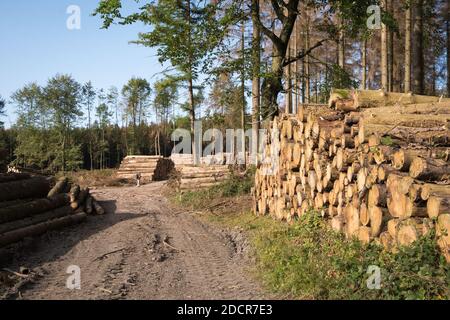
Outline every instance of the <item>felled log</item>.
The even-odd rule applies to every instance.
[[[46,197],[50,189],[50,181],[44,177],[34,177],[30,179],[15,181],[3,183],[0,184],[0,202],[5,201],[9,201],[18,199],[37,198],[41,198]]]
[[[89,188],[83,188],[79,193],[79,194],[76,200],[72,202],[71,202],[70,206],[75,210],[83,207],[85,201],[89,194]]]
[[[439,160],[428,159],[417,157],[411,163],[409,172],[410,176],[416,179],[427,181],[439,181],[446,180],[450,179],[450,166],[443,161]]]
[[[0,235],[0,247],[16,242],[28,237],[34,237],[42,234],[49,231],[66,227],[76,224],[80,223],[88,217],[85,212],[67,216],[66,216],[48,221],[39,223],[38,224],[22,228],[1,234]]]
[[[68,183],[68,179],[66,177],[62,177],[64,178],[59,179],[55,186],[50,190],[47,196],[50,197],[52,197],[56,195],[64,192],[67,187]]]
[[[8,201],[2,202],[0,202],[0,209],[9,207],[21,204],[25,204],[25,203],[33,201],[35,199],[31,199],[31,198],[29,199],[20,199]]]
[[[88,196],[85,202],[85,212],[89,215],[93,214],[93,209],[94,211],[93,204],[93,200],[92,196]]]
[[[93,199],[92,203],[96,214],[99,215],[104,215],[105,213],[105,211],[99,203],[94,199]]]
[[[449,197],[443,198],[445,197],[430,196],[427,202],[427,213],[430,218],[436,218],[441,214],[449,214],[450,212],[450,199]]]
[[[450,264],[450,214],[443,214],[438,217],[436,225],[436,232],[438,239],[437,243],[448,263],[449,262]]]
[[[24,173],[7,173],[5,174],[0,174],[0,183],[4,183],[14,181],[29,179],[31,177],[30,174]]]
[[[346,100],[353,100],[354,104],[357,109],[366,108],[375,108],[387,106],[404,106],[416,104],[421,104],[446,103],[450,102],[450,99],[430,96],[415,95],[411,93],[404,93],[386,92],[382,90],[356,90],[336,89],[332,92],[329,104],[330,107],[334,107],[339,101]]]
[[[73,209],[69,206],[65,206],[63,207],[57,208],[53,210],[35,215],[24,219],[8,222],[9,223],[0,224],[0,234],[30,226],[34,225],[54,219],[62,217],[73,214]]]
[[[59,194],[50,198],[46,198],[40,199],[25,203],[0,209],[0,223],[3,223],[21,219],[35,215],[55,209],[59,207],[65,206],[69,204],[69,197],[65,194]]]
[[[70,193],[70,202],[75,202],[79,196],[81,190],[79,185],[73,185],[71,189],[69,195]]]
[[[433,163],[448,160],[446,142],[449,130],[445,127],[432,127],[448,118],[436,116],[428,117],[423,113],[412,111],[403,113],[396,107],[399,96],[382,94],[374,100],[393,102],[394,97],[397,101],[391,105],[396,111],[386,110],[385,115],[372,108],[366,112],[388,121],[401,113],[402,125],[373,125],[362,116],[363,112],[336,112],[323,118],[320,112],[308,112],[304,110],[297,115],[281,115],[270,123],[271,136],[265,142],[263,161],[255,173],[255,184],[252,190],[254,212],[258,215],[270,215],[276,219],[292,223],[311,209],[326,219],[334,230],[344,232],[347,238],[355,237],[366,243],[375,241],[392,250],[396,250],[399,245],[408,245],[434,228],[431,218],[447,213],[447,198],[450,199],[450,189],[443,177],[434,184],[424,181],[425,175],[415,178],[409,174],[415,157],[430,158]],[[347,97],[339,97],[334,103],[334,109],[354,108],[348,100],[352,97],[350,93]],[[411,103],[418,103],[412,94],[407,104],[398,104],[405,108]],[[384,130],[371,132],[372,125]],[[426,106],[421,106],[411,110],[427,110]],[[199,179],[209,178],[207,173]]]

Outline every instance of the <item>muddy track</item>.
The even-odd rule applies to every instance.
[[[37,275],[13,293],[7,298],[40,299],[263,299],[267,297],[251,274],[249,261],[243,252],[242,236],[220,230],[200,222],[192,213],[172,209],[167,200],[161,193],[163,183],[156,183],[138,188],[134,187],[97,189],[93,191],[109,214],[101,217],[90,217],[84,224],[58,232],[50,233],[41,237],[0,251],[0,267],[15,270],[22,266],[29,268]],[[70,290],[66,288],[67,268],[72,265],[79,266],[81,271],[81,290]],[[233,238],[240,239],[236,243]]]

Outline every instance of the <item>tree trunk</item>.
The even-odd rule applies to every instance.
[[[305,80],[304,78],[305,84],[305,97],[306,103],[311,103],[311,74],[310,69],[309,56],[306,56],[305,59]],[[309,49],[311,43],[310,39],[309,28],[309,19],[308,12],[306,12],[306,16],[305,35],[305,51]],[[342,38],[342,51],[344,47],[343,43],[344,39],[345,38]],[[344,62],[342,62],[342,67],[343,69]],[[343,57],[344,56],[343,52],[341,57]],[[343,30],[342,33],[343,35]]]
[[[388,91],[393,92],[394,90],[395,75],[394,72],[394,57],[395,59],[394,52],[394,32],[391,27],[390,29],[389,27],[388,34]],[[395,12],[394,14],[393,0],[388,0],[387,7],[390,12],[390,14],[394,16]]]
[[[340,68],[344,70],[345,68],[345,32],[343,26],[343,21],[342,17],[339,17],[339,30],[338,49],[338,64]]]
[[[285,104],[286,104],[285,108],[285,112],[289,114],[293,113],[292,112],[292,78],[291,65],[286,66],[285,79],[286,85],[285,92],[286,90],[285,97]],[[288,56],[288,60],[291,56],[291,44],[289,44],[287,52]]]
[[[199,164],[200,160],[199,154],[200,150],[197,150],[197,145],[194,134],[195,132],[195,123],[196,119],[195,112],[195,103],[193,82],[192,63],[192,57],[189,57],[189,67],[188,84],[189,106],[190,107],[189,112],[190,122],[191,128],[192,150],[194,158],[194,163],[195,165]],[[191,34],[191,0],[187,0],[187,18],[188,24],[189,42],[188,47],[191,52],[191,40],[190,42]]]
[[[450,97],[450,0],[447,0],[447,19],[446,23],[447,37],[447,96]]]
[[[282,81],[283,72],[282,57],[286,54],[281,52],[274,48],[274,56],[272,62],[271,74],[266,77],[263,82],[262,87],[262,105],[264,106],[263,111],[263,118],[265,119],[272,118],[279,115],[278,103],[277,101],[279,93],[283,90]]]
[[[362,44],[362,81],[361,88],[364,90],[368,89],[367,88],[367,39],[365,39]]]
[[[382,23],[381,38],[381,89],[387,91],[389,90],[388,85],[388,32],[386,24]],[[387,0],[382,0],[382,6],[385,11],[387,7]]]
[[[242,58],[241,83],[241,100],[242,98],[241,116],[242,142],[241,148],[242,158],[245,164],[247,164],[246,154],[245,133],[245,127],[246,105],[245,82],[245,63],[244,65],[245,57],[245,21],[243,21],[241,27],[241,50]]]
[[[256,21],[259,16],[259,0],[252,0],[252,11],[253,33],[253,41],[252,45],[253,59],[252,82],[252,148],[253,160],[255,165],[259,164],[258,163],[258,155],[260,120],[260,65],[261,55],[260,51],[261,33],[259,26]]]
[[[285,61],[288,44],[298,15],[297,8],[300,0],[291,0],[286,4],[287,12],[284,20],[282,18],[282,26],[279,35],[266,28],[261,22],[261,18],[258,19],[258,23],[266,36],[268,36],[273,44],[273,51],[272,66],[270,74],[263,80],[262,99],[263,114],[265,119],[270,118],[270,119],[279,114],[279,110],[277,101],[279,93],[283,90],[282,82],[283,74],[283,68],[295,61]]]
[[[414,30],[414,80],[414,92],[420,94],[424,94],[425,89],[424,82],[424,25],[423,21],[424,9],[424,0],[417,0],[415,9]]]

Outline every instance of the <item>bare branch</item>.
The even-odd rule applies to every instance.
[[[280,21],[284,24],[287,17],[283,14],[283,10],[280,6],[278,2],[278,0],[271,0],[272,6],[277,17]],[[283,3],[284,5],[284,2]]]
[[[309,48],[306,51],[304,50],[299,51],[295,57],[290,57],[290,58],[285,60],[283,64],[283,67],[285,67],[294,62],[300,60],[304,58],[314,51],[316,49],[320,47],[327,41],[329,41],[329,39],[323,39],[315,44],[315,45]]]

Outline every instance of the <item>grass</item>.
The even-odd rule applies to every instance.
[[[258,276],[270,291],[287,298],[300,299],[414,299],[450,299],[450,268],[436,246],[434,233],[422,238],[410,247],[400,248],[396,254],[386,252],[379,246],[373,243],[367,246],[356,240],[348,240],[342,235],[332,231],[320,216],[311,212],[292,225],[273,220],[269,217],[257,217],[251,214],[247,204],[243,209],[235,206],[228,206],[225,211],[203,214],[202,219],[225,228],[240,228],[246,232],[252,246],[256,263],[255,269]],[[176,197],[178,204],[200,210],[207,208],[211,203],[211,199],[221,199],[228,203],[242,195],[248,194],[252,185],[252,177],[250,175],[244,178],[232,177],[229,181],[208,190],[185,193]],[[378,266],[381,273],[381,289],[368,289],[367,281],[372,274],[368,271],[370,266]],[[241,213],[235,213],[241,209]]]
[[[228,179],[219,185],[200,191],[189,191],[177,194],[173,198],[177,204],[188,206],[195,210],[200,210],[211,205],[212,202],[222,201],[227,198],[232,198],[249,195],[254,182],[254,169],[250,169],[244,176],[234,174]]]
[[[267,217],[256,217],[249,213],[229,215],[207,215],[208,221],[226,227],[239,227],[248,233],[255,254],[257,274],[269,290],[286,297],[299,299],[449,299],[450,274],[449,267],[441,256],[432,235],[421,239],[410,248],[401,248],[397,254],[387,253],[380,247],[374,244],[367,246],[356,240],[347,240],[341,235],[330,230],[321,217],[311,212],[292,225],[279,222]],[[367,282],[372,274],[368,272],[370,266],[378,266],[381,271],[381,290],[369,290]]]

